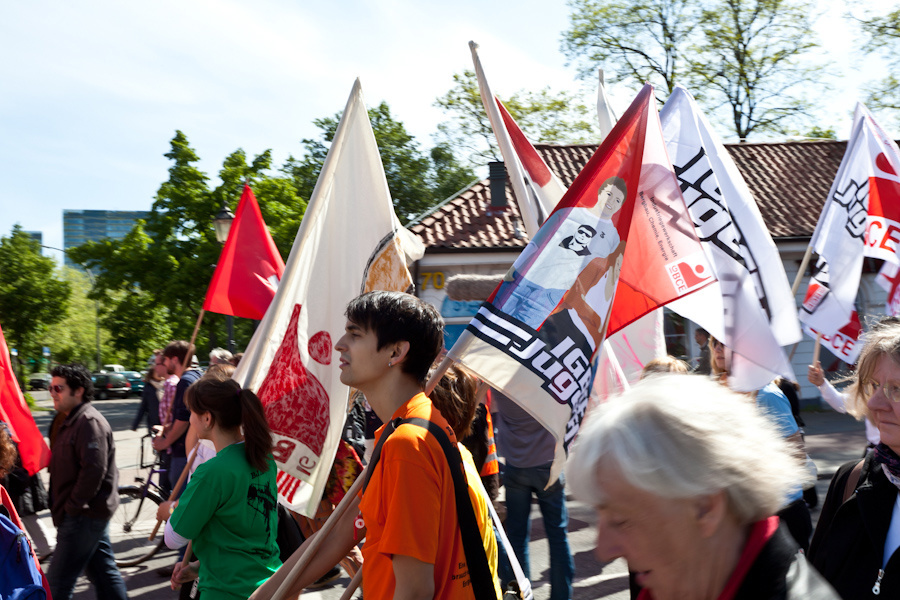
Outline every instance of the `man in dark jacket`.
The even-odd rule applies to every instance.
[[[52,559],[49,575],[52,596],[57,600],[70,600],[78,576],[84,571],[95,587],[99,598],[119,600],[126,598],[126,588],[116,565],[109,537],[109,521],[118,505],[118,474],[115,462],[115,448],[112,431],[107,421],[90,403],[93,396],[93,385],[88,370],[80,365],[60,365],[53,369],[50,391],[56,410],[64,416],[52,443],[52,456],[50,466],[51,515],[57,530],[57,546]]]

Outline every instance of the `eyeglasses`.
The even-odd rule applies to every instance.
[[[870,380],[863,383],[862,389],[867,398],[871,398],[874,394],[880,390],[891,402],[896,403],[900,402],[900,385],[893,383],[883,385]]]
[[[65,388],[65,385],[49,385],[49,390],[58,394],[62,393]]]

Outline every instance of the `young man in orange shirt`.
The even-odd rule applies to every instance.
[[[366,488],[338,522],[311,562],[291,587],[290,598],[302,591],[344,557],[353,545],[364,538],[363,590],[366,600],[473,598],[472,590],[458,524],[452,477],[447,459],[437,439],[420,426],[408,425],[399,427],[382,446],[380,457]],[[423,392],[429,368],[443,347],[443,322],[437,310],[412,295],[394,292],[372,292],[356,298],[347,306],[345,333],[334,347],[340,354],[341,382],[362,392],[380,419],[386,423],[397,418],[420,417],[441,426],[454,446],[457,441],[450,426]],[[269,598],[309,544],[308,540],[252,598]]]

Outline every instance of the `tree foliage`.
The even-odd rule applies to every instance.
[[[612,74],[612,79],[640,85],[647,80],[670,93],[677,83],[687,86],[702,104],[743,139],[760,132],[786,132],[790,126],[801,123],[809,116],[810,104],[801,91],[813,80],[821,86],[821,72],[804,62],[816,47],[811,16],[814,6],[809,0],[617,0],[613,2],[598,0],[571,0],[570,28],[563,35],[563,50],[571,62],[579,65],[583,77],[600,67]]]
[[[426,210],[449,195],[445,190],[457,191],[466,184],[476,179],[471,170],[459,164],[449,147],[439,145],[428,155],[421,150],[419,144],[402,123],[393,117],[387,104],[383,102],[368,112],[384,167],[386,177],[398,218],[405,223],[412,217]],[[330,144],[334,137],[342,112],[331,117],[317,119],[313,122],[322,130],[319,138],[302,140],[307,154],[300,160],[290,159],[284,170],[290,174],[301,193],[306,197],[310,196],[324,161]]]
[[[41,254],[40,244],[15,224],[9,237],[0,238],[0,323],[9,347],[18,349],[20,360],[40,357],[42,345],[53,345],[48,337],[49,327],[65,317],[69,308],[70,284],[59,277],[54,260]]]
[[[553,93],[548,87],[537,91],[519,91],[501,100],[515,121],[532,142],[548,142],[591,143],[598,139],[599,131],[593,111],[577,94],[570,92]],[[445,111],[449,118],[438,125],[437,139],[440,145],[466,157],[471,166],[481,166],[489,161],[501,161],[502,157],[496,144],[491,126],[483,105],[475,72],[466,69],[462,74],[455,74],[453,87],[435,101],[435,105]]]
[[[670,95],[677,83],[684,83],[684,78],[689,69],[687,57],[697,35],[695,31],[701,16],[701,3],[697,0],[570,0],[570,28],[563,34],[562,50],[570,64],[576,65],[582,78],[596,77],[598,67],[602,66],[611,77],[612,82],[650,83]]]
[[[888,72],[896,72],[900,65],[900,56],[897,51],[900,47],[900,7],[882,15],[875,15],[869,12],[859,19],[865,39],[864,47],[867,52],[879,54],[887,59]],[[870,109],[887,109],[896,110],[900,109],[900,81],[894,74],[889,74],[880,80],[871,84],[868,89],[869,95],[867,102]]]

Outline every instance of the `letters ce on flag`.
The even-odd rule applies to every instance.
[[[515,262],[503,282],[481,308],[449,354],[520,405],[556,437],[557,445],[551,481],[561,472],[569,445],[577,432],[585,412],[594,374],[592,360],[603,342],[614,303],[618,306],[620,295],[627,298],[617,316],[621,327],[676,297],[696,291],[715,281],[692,227],[664,147],[651,87],[647,84],[588,163],[543,226]],[[636,258],[631,264],[623,260],[626,242]]]
[[[330,471],[348,406],[349,388],[342,383],[332,344],[343,334],[345,323],[344,311],[348,302],[361,293],[373,290],[407,291],[413,281],[406,267],[405,244],[397,237],[401,229],[393,208],[382,163],[357,79],[342,116],[289,257],[281,283],[234,376],[241,385],[254,390],[261,399],[275,440],[274,456],[279,469],[277,479],[279,494],[296,510],[308,516],[314,516]]]
[[[820,257],[817,271],[810,282],[798,315],[810,335],[821,333],[828,349],[847,363],[855,363],[861,347],[843,333],[857,328],[851,327],[864,257],[878,258],[898,264],[897,247],[900,237],[900,152],[895,142],[887,136],[868,110],[860,102],[856,107],[851,137],[814,233],[811,244]]]

